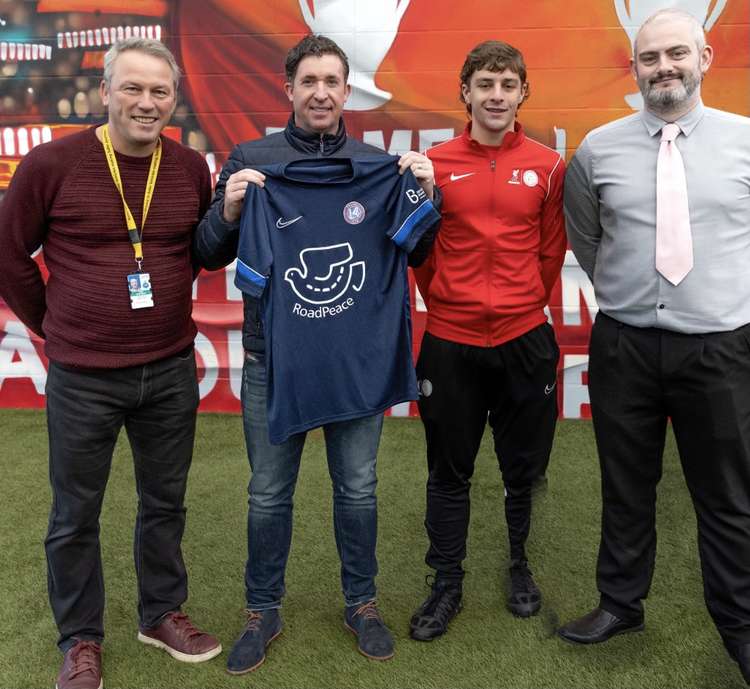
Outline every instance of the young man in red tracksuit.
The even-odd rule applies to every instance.
[[[430,258],[415,274],[428,310],[427,325],[417,366],[420,389],[419,409],[425,430],[428,466],[426,527],[430,542],[425,562],[436,571],[431,593],[411,619],[411,637],[427,641],[445,633],[448,623],[461,608],[463,569],[470,509],[470,480],[485,425],[489,420],[505,489],[505,509],[510,545],[510,592],[507,605],[513,614],[526,618],[539,610],[542,598],[527,565],[525,546],[530,527],[532,483],[547,469],[557,415],[556,376],[559,351],[544,309],[561,269],[566,248],[562,203],[564,162],[556,151],[526,137],[514,115],[529,93],[523,57],[518,50],[502,42],[490,41],[478,45],[467,57],[460,76],[461,96],[471,119],[462,135],[426,151],[434,167],[436,184],[443,193],[442,226]]]

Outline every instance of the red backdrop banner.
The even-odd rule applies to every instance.
[[[170,135],[201,151],[215,177],[235,142],[263,135],[285,125],[290,109],[283,91],[285,52],[311,30],[334,37],[350,56],[353,91],[345,116],[349,133],[395,154],[424,148],[457,135],[467,121],[458,98],[458,74],[467,51],[484,39],[502,39],[520,48],[526,58],[532,95],[518,115],[531,136],[569,157],[589,129],[639,109],[640,100],[628,66],[635,27],[659,7],[678,5],[699,17],[717,54],[702,90],[707,105],[750,115],[750,4],[743,0],[570,0],[564,3],[542,0],[519,7],[515,0],[476,0],[467,4],[446,0],[280,0],[270,3],[247,0],[6,0],[0,9],[0,193],[6,188],[20,160],[33,146],[103,120],[104,114],[97,92],[103,52],[120,36],[143,35],[161,39],[174,51],[186,75]],[[199,327],[197,346],[203,411],[238,411],[241,373],[241,295],[233,285],[234,267],[199,275],[194,286],[194,317]],[[591,324],[597,308],[591,284],[569,251],[548,311],[562,350],[558,390],[561,413],[566,418],[588,417],[587,348]],[[0,407],[43,406],[46,365],[42,344],[0,301]],[[416,353],[424,328],[424,306],[411,283]],[[414,403],[393,408],[393,415],[416,414]]]

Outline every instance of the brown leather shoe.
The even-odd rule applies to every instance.
[[[138,633],[138,640],[146,644],[161,648],[174,658],[183,662],[196,663],[206,661],[218,655],[222,649],[221,645],[216,638],[197,629],[185,613],[177,611],[166,614],[158,626],[150,629],[141,628]]]
[[[94,641],[79,640],[65,653],[63,664],[56,682],[56,689],[102,689],[103,685],[101,670],[101,645]]]

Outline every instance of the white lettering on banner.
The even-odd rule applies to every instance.
[[[565,129],[554,126],[553,130],[555,137],[555,148],[559,155],[565,160],[566,156],[567,134]]]
[[[242,301],[242,292],[236,286],[234,281],[236,272],[237,258],[232,263],[226,266],[225,269],[226,297],[227,301]]]
[[[204,157],[211,177],[212,183],[213,188],[218,181],[220,174],[220,170],[217,169],[216,158],[214,152],[205,152]]]
[[[432,129],[420,130],[419,135],[419,145],[418,150],[423,151],[432,146],[454,138],[455,133],[453,128],[445,128],[443,129]]]
[[[570,419],[581,418],[581,406],[589,403],[589,397],[588,386],[583,384],[583,376],[588,370],[589,355],[565,355],[563,359],[563,418]]]
[[[242,372],[244,363],[244,350],[242,344],[242,330],[229,330],[227,334],[229,376],[230,386],[232,393],[237,400],[241,399]]]
[[[242,371],[244,360],[241,330],[226,330],[226,341],[220,336],[212,341],[202,333],[198,334],[195,341],[196,353],[200,360],[202,377],[199,381],[200,396],[202,400],[214,392],[223,398],[231,391],[231,399],[239,401],[241,397]],[[32,383],[38,395],[44,395],[47,373],[42,360],[25,328],[18,321],[8,321],[0,341],[0,394],[6,379],[26,379]],[[588,387],[583,381],[588,369],[588,354],[564,354],[562,362],[562,403],[561,418],[572,419],[583,418],[582,406],[590,403]],[[332,312],[342,312],[354,305],[355,299],[349,298],[337,306],[321,306],[313,309],[297,304],[295,311],[301,318],[324,318],[330,316]],[[391,407],[391,415],[397,417],[408,416],[412,408],[407,402]],[[219,348],[227,354],[221,358],[227,362],[228,376],[220,379]],[[232,408],[231,404],[226,410],[239,411],[239,406]]]
[[[320,319],[339,314],[351,307],[354,303],[354,299],[350,297],[341,303],[334,306],[323,306],[313,309],[309,309],[296,302],[291,312],[297,315],[306,318]]]
[[[563,318],[563,324],[568,326],[581,325],[581,305],[580,294],[584,296],[584,301],[588,306],[589,313],[592,323],[595,318],[598,308],[593,285],[586,274],[578,263],[572,251],[567,250],[561,275]]]
[[[427,312],[427,308],[425,304],[423,296],[422,296],[418,286],[415,281],[415,310],[418,312]]]
[[[8,320],[5,325],[5,335],[0,342],[0,390],[6,378],[30,378],[38,394],[43,395],[45,390],[47,372],[24,326],[18,321]],[[14,362],[14,356],[17,352],[18,359]]]
[[[207,396],[215,387],[218,377],[219,370],[217,354],[213,344],[206,336],[199,332],[196,336],[195,341],[195,350],[202,360],[205,372],[203,379],[199,381],[199,391],[201,400]]]
[[[410,402],[406,401],[392,406],[390,409],[392,417],[408,417],[410,409]]]
[[[372,131],[367,131],[363,132],[363,142],[386,151],[391,155],[401,155],[411,150],[413,133],[412,130],[393,130],[391,137],[390,144],[386,149],[384,134],[383,130],[376,130]]]

